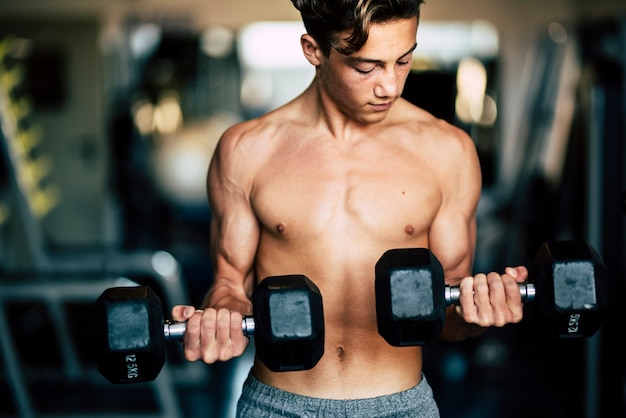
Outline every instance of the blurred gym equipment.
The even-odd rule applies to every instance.
[[[124,251],[117,249],[94,251],[79,251],[50,254],[45,247],[40,222],[55,206],[62,195],[58,187],[47,182],[46,176],[52,168],[51,159],[37,150],[42,134],[29,120],[29,100],[19,90],[23,72],[20,63],[9,58],[18,41],[8,37],[0,40],[0,153],[2,173],[0,177],[0,203],[3,215],[0,230],[9,240],[2,240],[4,256],[0,262],[0,343],[0,383],[8,397],[1,402],[20,417],[47,416],[93,416],[94,401],[107,391],[108,382],[96,373],[91,319],[91,306],[101,292],[111,286],[149,285],[157,291],[168,307],[187,302],[186,292],[181,281],[181,266],[172,255],[164,251]],[[136,412],[149,411],[147,416],[162,417],[183,416],[183,410],[177,399],[175,383],[177,368],[187,384],[207,381],[208,375],[201,366],[182,361],[182,353],[171,350],[171,366],[165,368],[160,379],[136,391],[116,395],[120,402],[98,405],[103,417],[138,416]],[[151,399],[148,406],[137,399]]]

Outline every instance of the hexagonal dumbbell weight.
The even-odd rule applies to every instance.
[[[592,336],[601,326],[608,301],[604,263],[596,251],[586,241],[573,240],[547,243],[542,245],[529,272],[530,283],[519,284],[523,301],[532,302],[539,314],[546,318],[551,334],[563,338],[582,338]],[[445,286],[442,266],[430,250],[424,248],[390,249],[380,259],[376,265],[376,299],[378,331],[393,346],[408,346],[429,344],[438,337],[444,326],[446,306],[459,303],[460,288]]]
[[[155,293],[147,286],[108,288],[94,304],[96,332],[97,362],[100,373],[112,383],[129,383],[150,381],[156,378],[165,361],[165,345],[167,340],[182,340],[186,328],[185,323],[174,323],[164,322],[162,303]],[[319,289],[304,275],[271,276],[260,282],[254,292],[253,317],[245,317],[242,323],[242,329],[247,336],[254,336],[258,356],[270,370],[279,372],[310,369],[317,364],[324,352],[324,322],[322,300]]]

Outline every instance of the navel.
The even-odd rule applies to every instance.
[[[405,232],[409,235],[413,235],[415,231],[413,226],[409,224],[408,223],[405,227]]]
[[[345,354],[344,348],[341,346],[337,346],[337,354],[340,360],[344,358]]]

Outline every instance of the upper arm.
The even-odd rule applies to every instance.
[[[445,155],[445,160],[439,165],[441,169],[439,176],[441,182],[442,198],[441,205],[429,231],[429,238],[430,248],[441,263],[444,269],[447,284],[453,285],[458,284],[463,277],[471,274],[476,238],[476,224],[475,215],[482,187],[480,166],[473,141],[463,132],[453,127],[451,141],[445,142],[445,151],[439,155]]]
[[[252,183],[253,171],[250,164],[243,156],[240,139],[232,128],[222,136],[211,162],[207,179],[207,188],[211,211],[211,255],[215,273],[213,286],[209,294],[211,305],[219,304],[219,299],[235,297],[240,300],[250,299],[254,282],[254,262],[260,234],[258,222],[250,203],[250,192]]]

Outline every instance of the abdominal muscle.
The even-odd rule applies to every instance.
[[[377,332],[374,284],[374,267],[377,260],[387,249],[404,246],[426,246],[417,240],[411,243],[386,244],[376,248],[368,248],[358,241],[346,242],[345,236],[338,247],[336,239],[323,245],[308,243],[284,245],[283,239],[271,235],[262,237],[258,255],[258,277],[285,274],[305,274],[319,287],[323,299],[325,322],[325,340],[324,355],[316,366],[310,370],[293,372],[272,372],[257,359],[253,369],[254,376],[263,383],[290,392],[311,397],[331,399],[361,399],[397,393],[412,388],[420,382],[422,371],[422,351],[420,347],[392,347]],[[310,253],[311,248],[321,249],[315,254]]]
[[[417,347],[391,348],[382,346],[387,342],[381,342],[376,338],[365,338],[361,341],[350,341],[336,337],[350,332],[349,329],[335,329],[326,329],[326,341],[325,353],[320,361],[313,369],[305,371],[276,373],[269,370],[257,359],[253,369],[253,375],[263,383],[290,392],[310,397],[330,399],[361,399],[387,395],[410,389],[420,382],[421,374],[421,349]]]

